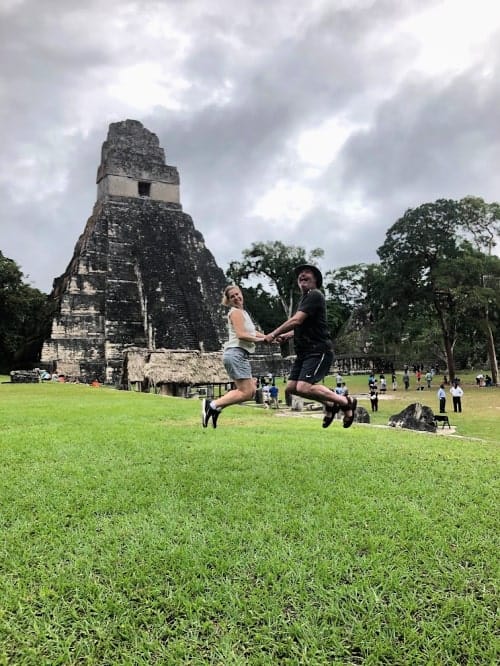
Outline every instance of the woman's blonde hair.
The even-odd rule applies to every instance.
[[[234,289],[238,289],[239,290],[241,294],[241,290],[239,286],[232,284],[233,285],[228,285],[224,290],[223,294],[222,301],[221,300],[222,305],[227,307],[231,304],[230,303],[228,296],[229,292]]]

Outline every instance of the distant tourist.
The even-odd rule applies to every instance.
[[[270,389],[270,385],[266,383],[266,384],[263,385],[262,389],[263,401],[264,407],[269,408],[271,400]]]
[[[404,387],[406,391],[409,389],[410,384],[410,380],[409,371],[407,367],[406,367],[404,371],[403,378]]]
[[[462,413],[462,402],[461,400],[463,396],[463,391],[458,382],[456,380],[450,388],[450,393],[452,397],[453,406],[455,414],[456,412]]]
[[[357,399],[349,396],[339,395],[329,388],[319,383],[323,380],[330,368],[333,360],[333,348],[326,315],[326,302],[321,289],[323,278],[318,268],[308,264],[303,264],[294,269],[301,292],[301,296],[296,313],[264,338],[269,342],[277,341],[282,342],[294,336],[296,358],[290,373],[286,390],[287,395],[296,395],[323,403],[324,409],[323,428],[329,427],[339,409],[344,412],[343,427],[348,428],[354,422]]]
[[[279,394],[279,390],[277,386],[275,384],[271,385],[269,389],[270,399],[270,403],[271,407],[276,408],[278,408],[279,404],[279,400],[278,398]]]
[[[421,388],[421,383],[422,373],[419,367],[416,372],[417,389],[415,390],[420,390]]]
[[[372,388],[370,391],[370,395],[371,411],[373,412],[377,412],[378,410],[378,392],[376,388]]]
[[[234,285],[229,285],[223,292],[222,305],[229,307],[228,320],[228,340],[224,346],[223,361],[226,370],[235,387],[217,400],[202,399],[202,425],[205,429],[211,419],[214,429],[217,425],[217,421],[222,409],[228,406],[241,403],[252,399],[256,389],[256,383],[253,377],[249,357],[255,350],[255,344],[264,341],[265,337],[262,332],[257,331],[251,318],[244,308],[244,300],[240,288]]]
[[[380,392],[383,394],[385,394],[387,390],[387,382],[384,374],[381,374],[380,377]]]
[[[437,394],[437,396],[439,400],[439,410],[441,414],[445,414],[446,402],[446,396],[445,385],[442,383],[439,388]]]
[[[425,377],[427,385],[427,387],[430,391],[432,382],[433,375],[431,371],[430,370],[426,373]]]

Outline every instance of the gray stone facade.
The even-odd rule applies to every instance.
[[[185,214],[179,201],[179,176],[176,168],[165,164],[165,157],[157,137],[136,121],[128,120],[110,125],[108,137],[102,148],[102,160],[97,173],[98,194],[96,204],[65,273],[55,280],[52,293],[56,309],[50,337],[43,346],[41,362],[67,375],[118,383],[125,350],[132,347],[218,351],[221,347],[226,328],[223,309],[220,302],[226,279],[189,215]]]

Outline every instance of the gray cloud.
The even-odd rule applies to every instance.
[[[498,187],[492,175],[492,166],[500,157],[498,110],[500,102],[500,87],[498,80],[474,69],[467,72],[443,85],[429,80],[409,82],[400,88],[395,96],[380,107],[373,125],[368,131],[360,132],[348,141],[341,156],[343,187],[359,187],[367,199],[382,206],[392,200],[401,208],[410,207],[441,197],[459,198],[468,194],[475,194],[494,201],[498,196]]]
[[[490,200],[498,199],[496,173],[500,149],[496,117],[499,100],[499,83],[484,70],[498,65],[498,36],[490,36],[467,69],[444,76],[415,69],[421,43],[417,32],[408,32],[407,20],[438,1],[315,1],[307,8],[296,2],[239,3],[237,11],[231,0],[127,1],[72,3],[65,0],[5,0],[0,7],[0,58],[9,65],[0,72],[0,115],[2,131],[0,251],[19,263],[34,285],[46,291],[68,263],[96,198],[95,174],[109,123],[133,117],[157,134],[170,164],[179,167],[182,203],[223,269],[254,241],[278,240],[310,249],[324,247],[323,268],[374,260],[386,230],[407,208],[444,196],[459,198],[472,193]],[[297,149],[301,134],[337,117],[351,125],[351,135],[329,165],[313,166],[303,161]],[[283,199],[283,219],[255,209],[256,203],[277,184],[285,182],[291,193],[304,186],[313,200],[297,218],[289,219],[290,200]]]

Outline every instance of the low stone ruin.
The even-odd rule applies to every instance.
[[[10,371],[10,379],[11,383],[39,383],[40,377],[38,370],[20,370],[16,371]]]
[[[354,423],[363,423],[370,424],[370,415],[368,411],[362,406],[358,404],[355,413]],[[338,420],[344,420],[344,413],[341,409],[335,416],[334,418]]]
[[[419,403],[413,403],[408,406],[398,414],[391,416],[388,423],[389,426],[415,430],[419,431],[436,432],[436,427],[434,415],[432,409]]]
[[[370,422],[370,415],[368,411],[362,406],[358,405],[356,409],[354,422],[361,423],[365,423],[369,424]],[[342,419],[343,417],[343,412],[342,414]]]

